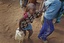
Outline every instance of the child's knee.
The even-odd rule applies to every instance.
[[[26,37],[26,30],[24,30],[24,33]]]
[[[29,32],[29,34],[33,34],[33,30],[28,30]]]
[[[33,30],[31,30],[30,33],[33,34]]]

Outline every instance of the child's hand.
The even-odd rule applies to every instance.
[[[43,9],[36,11],[36,13],[41,14],[43,14],[41,13],[45,11],[41,10]]]
[[[36,18],[38,18],[42,16],[42,12],[38,11],[36,11],[35,15],[36,13]]]

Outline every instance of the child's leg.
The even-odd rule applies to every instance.
[[[28,38],[29,40],[32,34],[33,34],[33,30],[28,30],[29,33]]]
[[[23,5],[25,8],[28,2],[28,0],[24,0],[24,3]]]
[[[24,30],[24,33],[26,37],[26,30]]]
[[[22,2],[24,1],[20,0],[20,5],[22,9],[22,5],[23,3]]]

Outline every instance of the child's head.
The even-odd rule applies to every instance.
[[[29,3],[28,5],[27,3],[26,12],[29,12],[30,14],[34,14],[36,10],[36,6],[32,3]]]

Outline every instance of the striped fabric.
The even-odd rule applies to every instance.
[[[21,28],[23,29],[27,27],[28,25],[29,24],[33,22],[33,20],[39,15],[35,14],[31,15],[32,14],[26,13],[24,15],[24,19],[23,17],[24,21],[23,19],[21,23]]]

